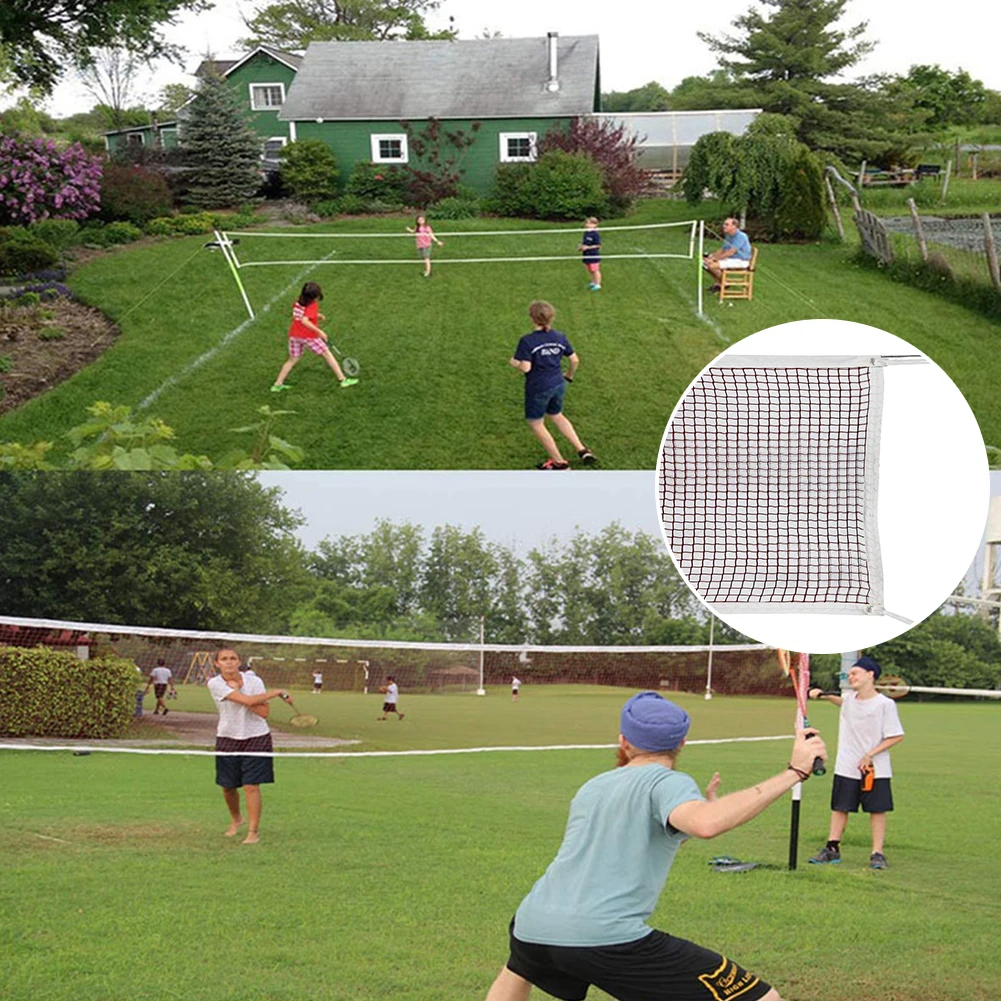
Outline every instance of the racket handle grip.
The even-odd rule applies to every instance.
[[[821,776],[826,774],[826,768],[822,759],[818,756],[814,760],[812,768],[812,772],[814,775]]]

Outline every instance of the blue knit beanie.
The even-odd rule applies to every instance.
[[[620,732],[631,745],[639,750],[655,752],[676,750],[689,732],[691,721],[687,712],[655,691],[645,691],[630,698],[621,709]]]

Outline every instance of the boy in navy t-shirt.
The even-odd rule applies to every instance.
[[[599,220],[595,217],[589,217],[585,223],[585,231],[578,251],[582,253],[583,263],[590,275],[589,290],[594,291],[600,290],[602,282],[601,273],[601,237],[598,230]]]
[[[525,374],[525,416],[531,429],[546,450],[548,458],[536,467],[545,470],[564,470],[569,468],[545,422],[547,415],[556,427],[572,444],[581,460],[588,464],[596,462],[595,456],[581,441],[571,423],[562,412],[566,384],[572,382],[579,360],[565,335],[551,328],[556,311],[548,302],[536,301],[529,308],[529,315],[537,327],[533,332],[522,337],[509,363]],[[569,366],[565,376],[562,369],[562,360],[565,355],[569,360]]]

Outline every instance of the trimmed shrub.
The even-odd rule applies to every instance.
[[[105,169],[101,184],[101,198],[100,217],[106,221],[126,221],[140,227],[153,218],[167,214],[172,209],[172,197],[166,181],[162,175],[154,171],[140,166],[109,164]]]
[[[812,240],[819,239],[823,232],[827,215],[824,197],[823,175],[818,160],[806,147],[802,147],[798,154],[786,164],[779,181],[779,191],[775,210],[774,235],[780,238],[800,238]]]
[[[281,152],[281,167],[280,171],[282,182],[296,199],[310,203],[331,199],[337,195],[339,173],[334,152],[320,140],[301,140],[285,146]]]
[[[378,165],[369,161],[359,161],[353,167],[345,188],[345,194],[356,196],[363,200],[377,200],[392,204],[407,204],[408,179],[405,170],[393,165]]]
[[[28,230],[58,251],[63,251],[74,245],[77,241],[80,228],[79,223],[71,219],[47,219],[34,223]]]
[[[72,654],[43,647],[33,648],[0,647],[0,735],[16,737],[30,736],[103,739],[120,736],[127,728],[134,709],[136,689],[141,679],[134,662],[111,656],[82,661]]]
[[[357,195],[350,194],[346,194],[338,200],[340,214],[356,215],[365,213],[367,204],[365,200]]]
[[[498,164],[495,175],[493,191],[484,206],[485,210],[502,216],[523,217],[531,215],[532,209],[527,192],[527,182],[532,170],[531,164]]]
[[[217,227],[218,219],[213,213],[201,212],[196,214],[176,217],[173,221],[173,232],[177,235],[198,235],[210,233]]]
[[[341,199],[328,199],[314,204],[312,208],[313,212],[319,217],[324,218],[335,216],[341,212]]]
[[[455,220],[475,217],[480,214],[480,199],[455,197],[443,199],[430,207],[426,214],[430,219]]]
[[[143,233],[141,229],[129,222],[120,221],[109,223],[104,230],[104,239],[108,245],[124,244],[136,241],[142,237]]]
[[[174,218],[165,216],[153,219],[145,224],[144,229],[147,234],[155,236],[170,236],[174,234]]]
[[[543,155],[531,169],[526,184],[526,195],[535,218],[578,219],[591,215],[605,215],[608,209],[608,200],[603,187],[602,171],[590,157],[584,154],[570,154],[559,150]]]
[[[58,251],[30,231],[13,229],[5,232],[0,243],[0,274],[18,276],[53,267],[59,262],[60,256]]]

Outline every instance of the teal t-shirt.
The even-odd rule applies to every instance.
[[[621,767],[597,776],[582,786],[572,801],[564,839],[556,857],[520,905],[515,916],[514,935],[523,942],[565,946],[612,945],[635,941],[651,933],[646,922],[655,907],[676,854],[686,835],[666,829],[671,810],[684,802],[704,799],[692,777],[655,763],[648,765]]]

